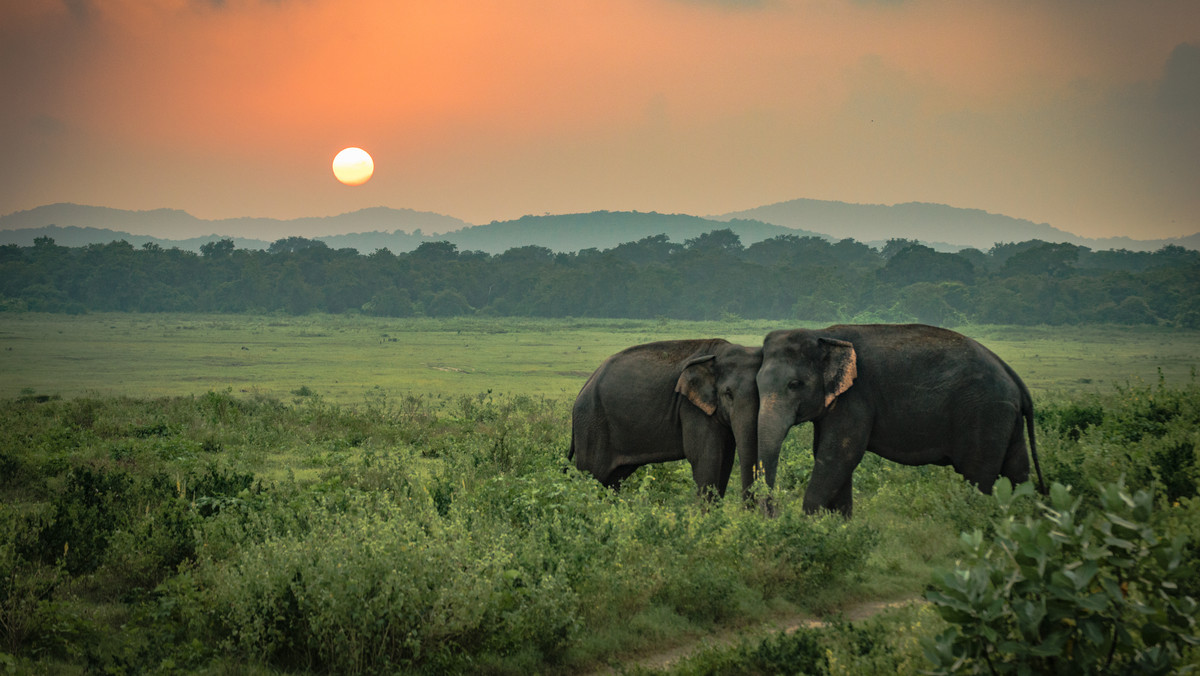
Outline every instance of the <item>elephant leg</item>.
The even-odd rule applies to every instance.
[[[702,412],[697,409],[681,415],[684,455],[691,465],[693,477],[698,491],[711,497],[723,497],[732,468],[734,443],[732,432],[715,424]]]
[[[866,423],[857,423],[854,417],[835,420],[827,419],[814,425],[814,467],[803,501],[803,508],[806,513],[813,513],[822,509],[836,510],[849,517],[852,507],[852,475],[864,455],[870,434],[869,427]]]
[[[963,442],[959,449],[953,464],[956,470],[985,494],[991,494],[994,483],[1009,463],[1009,457],[1012,452],[1014,430],[1019,432],[1021,428],[1020,412],[1011,404],[1001,403],[994,406],[980,409],[976,414],[963,422],[959,435]],[[1027,463],[1025,473],[1027,478],[1028,470]],[[1023,439],[1020,445],[1024,447]]]
[[[840,513],[844,517],[848,519],[852,516],[853,496],[852,486],[853,480],[852,472],[846,479],[844,483],[835,496],[830,506],[830,510]]]
[[[723,498],[727,488],[734,464],[735,456],[734,446],[731,445],[724,449],[721,455],[721,460],[720,475],[718,481],[718,494]]]
[[[711,449],[706,453],[702,453],[699,458],[691,463],[693,478],[696,484],[698,492],[710,498],[723,497],[725,492],[732,467],[732,456],[727,464],[718,449]]]
[[[634,473],[638,469],[638,465],[621,465],[611,470],[601,481],[605,486],[614,490],[619,491],[622,482]]]

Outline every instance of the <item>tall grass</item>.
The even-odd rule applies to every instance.
[[[261,663],[289,669],[365,673],[397,669],[438,672],[486,667],[499,672],[567,668],[687,632],[766,616],[773,602],[802,603],[807,595],[852,576],[875,541],[869,524],[804,518],[785,497],[783,517],[771,520],[732,501],[712,505],[701,501],[677,466],[647,470],[618,495],[566,465],[566,402],[535,397],[478,395],[433,404],[421,398],[375,399],[358,408],[343,408],[307,395],[295,403],[212,392],[196,397],[159,399],[19,399],[2,402],[3,579],[5,654],[23,659],[145,667],[161,664]]]
[[[945,467],[901,467],[869,455],[857,472],[855,519],[803,517],[798,504],[812,466],[806,428],[797,429],[786,442],[775,519],[728,499],[710,504],[698,498],[683,463],[643,468],[616,494],[566,464],[569,399],[486,393],[447,398],[374,394],[357,406],[337,405],[306,391],[284,400],[216,391],[196,396],[149,399],[22,397],[0,401],[0,667],[38,671],[253,671],[264,669],[335,673],[576,672],[716,630],[749,626],[799,611],[834,613],[860,600],[918,597],[935,568],[950,566],[963,552],[959,532],[991,528],[999,513],[993,503]],[[1086,498],[1098,482],[1124,476],[1131,489],[1148,489],[1163,506],[1163,531],[1191,537],[1191,568],[1179,583],[1187,590],[1198,588],[1200,386],[1191,385],[1122,387],[1102,395],[1066,398],[1040,406],[1038,429],[1043,470]],[[915,608],[867,624],[841,623],[807,638],[775,638],[708,655],[712,668],[688,661],[695,673],[734,673],[752,662],[767,674],[790,655],[817,654],[810,673],[846,673],[880,664],[909,674],[919,667],[918,639],[939,630],[938,619]]]

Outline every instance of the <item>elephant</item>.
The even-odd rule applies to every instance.
[[[762,364],[756,378],[760,396],[758,451],[767,485],[774,488],[781,445],[792,425],[812,421],[814,466],[802,503],[806,514],[824,509],[852,516],[852,474],[867,450],[906,465],[949,465],[986,494],[1001,475],[1016,483],[1028,480],[1030,464],[1024,437],[1026,429],[1041,492],[1045,493],[1033,425],[1033,404],[1026,385],[1010,366],[978,342],[956,332],[928,325],[836,325],[820,330],[776,330],[764,337]]]
[[[579,470],[590,473],[606,486],[616,488],[641,465],[687,459],[699,493],[723,497],[731,474],[736,449],[740,459],[743,497],[747,496],[755,475],[757,446],[758,400],[756,381],[762,350],[731,343],[720,338],[654,342],[630,347],[606,359],[585,382],[572,408],[571,444],[568,456]]]

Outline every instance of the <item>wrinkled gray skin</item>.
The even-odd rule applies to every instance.
[[[757,448],[758,400],[755,380],[762,350],[733,344],[719,338],[655,342],[631,347],[608,358],[591,376],[580,391],[572,411],[571,456],[579,469],[590,473],[607,486],[614,487],[644,464],[688,459],[697,488],[703,494],[724,495],[738,449],[744,496],[753,482]]]
[[[812,420],[814,467],[802,505],[806,512],[829,509],[850,517],[852,510],[852,474],[867,450],[904,465],[948,464],[987,494],[1000,475],[1015,483],[1027,481],[1030,465],[1024,436],[1028,432],[1039,483],[1044,490],[1034,439],[1032,402],[1025,384],[1007,364],[978,342],[952,331],[923,325],[839,325],[820,330],[774,331],[764,339],[763,362],[757,377],[760,396],[759,452],[768,486],[774,486],[781,445],[791,426]]]

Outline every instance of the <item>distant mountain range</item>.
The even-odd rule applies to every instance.
[[[1200,232],[1189,237],[1154,240],[1136,240],[1126,237],[1096,239],[1081,237],[1046,224],[973,209],[958,208],[945,205],[915,202],[892,205],[868,205],[806,199],[798,199],[712,217],[716,220],[751,219],[792,228],[810,229],[838,238],[849,237],[864,243],[875,244],[894,238],[916,239],[938,249],[951,250],[972,247],[985,251],[995,244],[1017,242],[1039,239],[1047,242],[1076,244],[1099,250],[1111,249],[1156,250],[1169,243],[1200,250]]]
[[[681,243],[714,230],[729,229],[737,233],[744,245],[786,234],[823,237],[820,233],[750,220],[723,221],[682,214],[601,211],[590,213],[523,217],[519,219],[469,227],[436,237],[456,243],[460,250],[479,250],[495,253],[514,247],[533,245],[543,246],[555,251],[575,251],[591,248],[606,249],[663,233],[673,241]]]
[[[291,236],[314,238],[342,233],[366,232],[384,229],[426,230],[435,233],[457,230],[471,225],[456,218],[429,212],[381,207],[369,208],[331,217],[307,217],[288,220],[246,217],[214,220],[200,219],[176,208],[136,211],[63,203],[58,203],[0,216],[0,231],[41,228],[48,225],[116,231],[154,237],[159,241],[210,240],[212,235],[270,242]]]
[[[229,237],[239,249],[266,249],[273,241],[294,235],[323,241],[332,248],[353,248],[365,254],[384,247],[396,253],[410,251],[426,241],[451,241],[460,249],[500,253],[514,247],[537,245],[560,251],[610,247],[663,233],[677,243],[723,227],[736,232],[744,245],[785,234],[823,237],[835,240],[851,238],[877,247],[892,238],[916,239],[945,252],[972,246],[985,251],[998,242],[1018,242],[1033,239],[1077,244],[1096,249],[1156,250],[1169,243],[1200,250],[1200,233],[1184,238],[1141,240],[1126,238],[1088,239],[1042,224],[987,212],[935,204],[864,205],[802,199],[715,216],[606,211],[578,214],[535,216],[477,226],[437,213],[379,207],[333,216],[285,220],[262,218],[200,219],[180,210],[131,211],[73,204],[53,204],[0,217],[0,244],[31,245],[37,237],[50,236],[60,245],[79,246],[122,239],[137,247],[149,243],[195,251],[208,242]]]

